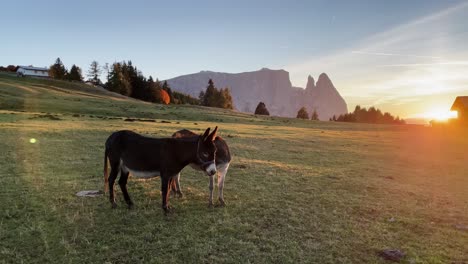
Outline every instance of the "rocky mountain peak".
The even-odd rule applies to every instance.
[[[326,73],[321,73],[319,76],[317,83],[317,87],[318,86],[320,82],[321,84],[329,86],[329,85],[333,86],[333,85],[330,79]]]
[[[205,90],[209,79],[212,79],[216,87],[220,88],[229,87],[233,98],[234,107],[239,111],[246,112],[254,112],[255,108],[259,102],[264,102],[271,115],[281,116],[296,117],[298,109],[304,106],[310,111],[315,110],[318,112],[320,120],[327,120],[334,115],[347,113],[346,103],[335,88],[326,74],[322,73],[316,83],[312,76],[308,76],[306,89],[295,87],[292,86],[288,72],[282,69],[272,69],[264,68],[260,70],[251,72],[231,73],[204,71],[198,73],[180,76],[172,79],[167,80],[173,90],[189,94],[195,97],[199,95],[200,91]]]
[[[315,88],[315,82],[314,78],[310,75],[309,74],[307,83],[306,87],[306,91],[307,90]]]

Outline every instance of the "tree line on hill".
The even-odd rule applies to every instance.
[[[388,112],[382,113],[381,110],[374,107],[370,107],[369,109],[363,108],[359,104],[355,108],[354,112],[349,113],[340,115],[338,117],[334,116],[329,121],[348,122],[364,123],[381,124],[405,124],[406,122],[398,117],[399,116],[395,117]]]
[[[18,67],[14,65],[9,65],[6,67],[0,66],[0,72],[16,72],[16,71]]]
[[[69,72],[68,70],[67,70],[60,58],[57,58],[54,64],[49,67],[49,76],[52,78],[60,80],[77,81],[81,82],[82,80],[83,82],[83,77],[81,68],[73,64]]]
[[[363,108],[358,104],[355,108],[354,112],[340,115],[337,118],[335,115],[328,121],[347,122],[367,123],[380,124],[405,124],[405,121],[397,116],[396,118],[386,111],[383,115],[381,110],[374,107],[370,107],[369,109]],[[259,102],[255,111],[255,115],[269,115],[269,112],[264,102]],[[309,119],[309,114],[306,108],[302,106],[298,112],[296,118],[305,119]],[[318,112],[314,109],[310,117],[311,120],[319,120]]]
[[[120,94],[141,100],[155,103],[170,104],[185,104],[200,105],[230,109],[233,109],[232,97],[228,88],[218,90],[211,79],[209,82],[206,91],[201,93],[198,99],[172,90],[167,81],[162,82],[157,79],[155,81],[151,75],[147,78],[129,61],[116,62],[111,65],[107,63],[101,67],[97,61],[92,61],[87,73],[88,81],[93,84],[102,86],[106,89]],[[81,68],[75,65],[68,71],[61,60],[58,57],[54,64],[49,67],[49,74],[53,79],[83,82],[84,79]],[[104,72],[106,82],[102,83],[99,77]]]
[[[268,110],[264,102],[259,102],[254,113],[254,114],[259,115],[270,115]],[[305,119],[309,119],[309,113],[308,113],[306,108],[305,107],[301,107],[298,112],[296,118]],[[319,120],[317,110],[316,112],[315,108],[310,118],[312,120]]]
[[[212,79],[209,79],[207,87],[205,91],[200,91],[199,98],[201,105],[210,107],[214,107],[228,109],[233,109],[233,104],[232,97],[228,88],[219,88],[221,89],[216,88]]]

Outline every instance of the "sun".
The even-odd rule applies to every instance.
[[[440,121],[447,121],[448,119],[457,118],[457,112],[455,111],[450,111],[446,109],[442,108],[436,108],[424,113],[424,117],[430,119],[434,119]]]

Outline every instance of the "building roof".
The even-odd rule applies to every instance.
[[[452,111],[456,111],[456,110],[465,108],[468,109],[468,96],[457,96],[451,108]]]
[[[28,70],[46,71],[50,70],[47,68],[38,67],[28,66],[18,66],[18,69],[21,68]]]

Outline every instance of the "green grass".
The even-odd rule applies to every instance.
[[[120,98],[86,85],[0,75],[0,229],[0,263],[161,263],[220,263],[386,263],[377,254],[381,249],[394,248],[407,252],[404,263],[463,263],[468,261],[468,232],[455,227],[468,225],[468,138],[461,131],[444,131],[414,126],[395,126],[318,122],[272,117],[259,117],[228,111],[201,107],[154,105]],[[233,155],[233,161],[226,178],[225,189],[226,208],[208,208],[208,177],[189,168],[183,170],[181,182],[185,197],[171,200],[176,213],[165,217],[161,208],[160,179],[145,180],[129,179],[129,191],[136,205],[134,210],[126,210],[120,190],[116,185],[119,207],[112,211],[107,197],[85,198],[75,197],[77,191],[89,189],[103,189],[103,145],[110,132],[127,128],[149,135],[166,137],[183,127],[198,132],[217,124]],[[147,121],[125,122],[126,117]],[[29,142],[32,137],[38,140],[33,144]]]

